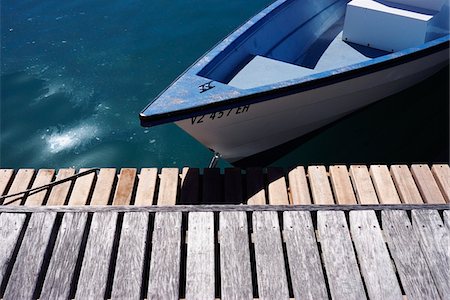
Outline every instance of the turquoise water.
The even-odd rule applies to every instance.
[[[251,1],[230,0],[226,1],[130,1],[16,1],[9,0],[1,2],[1,59],[0,164],[2,168],[30,167],[34,168],[91,167],[95,166],[104,167],[185,166],[206,167],[212,153],[172,123],[148,129],[139,126],[138,114],[145,105],[200,56],[240,24],[271,2],[267,0]],[[298,164],[325,163],[403,163],[448,161],[449,150],[449,77],[447,68],[429,80],[409,90],[371,106],[335,124],[273,161],[272,165],[288,167]],[[222,168],[230,165],[220,162]]]

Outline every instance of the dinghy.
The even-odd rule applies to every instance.
[[[443,0],[281,0],[275,2],[245,23],[197,61],[144,109],[140,115],[141,125],[147,127],[173,122],[203,144],[231,163],[275,147],[318,129],[354,111],[418,83],[449,64],[449,0]]]

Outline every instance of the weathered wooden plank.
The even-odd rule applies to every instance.
[[[22,242],[19,250],[17,254],[15,263],[10,277],[4,293],[4,299],[32,299],[37,282],[42,263],[44,259],[44,255],[50,239],[51,233],[56,217],[56,213],[33,213],[29,222]]]
[[[93,215],[88,238],[82,264],[75,296],[76,299],[95,299],[104,298],[107,282],[108,273],[117,221],[118,214],[109,212],[110,213],[96,213]]]
[[[299,166],[289,171],[288,175],[290,194],[291,198],[290,203],[295,205],[300,204],[311,204],[311,199],[307,181],[305,173],[305,170],[303,166]]]
[[[139,178],[139,182],[137,188],[134,204],[138,206],[147,205],[152,205],[155,193],[155,190],[158,173],[158,168],[143,168],[138,176]]]
[[[250,168],[246,170],[246,172],[247,202],[248,205],[266,205],[266,200],[264,182],[264,176],[262,168]]]
[[[20,169],[17,173],[11,186],[7,194],[11,195],[27,190],[31,184],[32,179],[34,174],[34,169]],[[24,200],[25,194],[21,194],[21,195],[10,197],[4,200],[3,205],[21,205]]]
[[[0,196],[4,195],[9,184],[12,179],[14,174],[14,170],[12,169],[0,169]],[[1,205],[1,201],[0,199],[0,203]]]
[[[334,204],[334,200],[326,170],[324,166],[308,166],[308,172],[309,178],[312,194],[313,199],[315,204]]]
[[[71,181],[67,181],[53,186],[47,202],[46,205],[64,205],[69,192],[70,187],[71,185]],[[67,168],[69,169],[60,169],[56,177],[56,181],[62,180],[74,175],[75,174],[75,170],[71,168]]]
[[[418,189],[411,174],[407,165],[391,165],[391,174],[402,202],[403,203],[424,203]]]
[[[51,169],[40,169],[33,183],[32,188],[35,188],[43,186],[49,184],[52,180],[54,178],[55,170]],[[42,191],[36,193],[30,194],[27,198],[25,202],[25,205],[30,206],[39,206],[43,204],[45,200],[45,197],[47,193],[50,188],[49,188]]]
[[[247,216],[245,212],[221,212],[219,217],[220,229],[220,244],[221,288],[221,299],[253,299],[252,282],[248,233],[247,226]]]
[[[275,211],[279,212],[288,211],[309,211],[313,212],[320,211],[342,211],[346,212],[354,210],[372,210],[376,211],[389,210],[398,210],[429,209],[444,210],[448,209],[448,204],[429,204],[425,206],[422,204],[396,204],[384,205],[382,204],[374,205],[296,205],[219,205],[187,205],[165,206],[136,206],[132,205],[120,206],[88,206],[90,205],[73,207],[69,206],[41,206],[37,207],[21,206],[0,206],[0,213],[23,213],[46,212],[57,212],[61,213],[70,212],[89,212],[93,213],[100,212],[140,212],[142,211],[155,213],[156,212],[209,212],[232,211],[246,211],[250,212],[257,211]]]
[[[413,210],[411,214],[414,228],[418,234],[421,248],[426,260],[439,293],[442,299],[447,298],[450,294],[450,244],[449,233],[444,226],[444,223],[436,210]]]
[[[80,251],[81,243],[88,215],[87,213],[66,213],[63,217],[58,233],[51,259],[47,271],[40,297],[42,299],[68,299],[76,265],[78,256]]]
[[[212,212],[194,212],[189,214],[188,219],[188,234],[186,266],[186,299],[215,299],[215,283],[214,250],[214,217]]]
[[[143,271],[148,224],[149,218],[149,214],[144,212],[139,212],[135,213],[126,213],[124,214],[117,256],[111,296],[112,299],[140,299],[142,286],[142,277]]]
[[[446,210],[443,212],[444,222],[446,229],[447,227],[448,234],[450,234],[450,210]]]
[[[133,168],[122,168],[120,172],[116,190],[114,196],[112,205],[126,205],[130,204],[135,182],[137,170]]]
[[[111,196],[111,194],[115,178],[116,178],[116,169],[112,168],[102,168],[98,173],[94,191],[90,201],[90,205],[107,205]]]
[[[12,258],[13,253],[19,242],[18,240],[26,218],[26,214],[4,213],[0,215],[0,239],[1,243],[0,252],[0,284],[3,282],[6,271]]]
[[[224,175],[224,203],[233,204],[238,204],[243,203],[242,177],[241,170],[238,168],[226,168]]]
[[[255,254],[257,277],[259,296],[260,299],[289,299],[289,295],[286,272],[283,254],[282,243],[277,212],[254,212],[252,216],[253,228],[253,234]]]
[[[442,193],[447,203],[450,202],[450,169],[449,165],[445,164],[441,164],[439,165],[433,165],[431,170]]]
[[[176,168],[162,168],[160,176],[160,183],[158,197],[157,201],[157,205],[176,205],[178,186],[179,174],[179,170]]]
[[[284,172],[285,171],[281,168],[272,167],[267,169],[268,187],[268,196],[269,204],[274,205],[285,205],[289,204],[289,200],[287,192],[287,186]]]
[[[187,238],[186,275],[186,299],[215,299],[214,284],[214,213],[202,212],[189,213],[188,226],[189,233]]]
[[[334,299],[366,299],[366,295],[364,289],[353,247],[345,216],[342,211],[319,211],[317,214],[317,228],[321,245],[323,260],[328,280],[331,296]]]
[[[148,299],[179,299],[179,286],[180,268],[181,246],[181,236],[182,216],[180,212],[169,212],[167,213],[156,213],[155,218],[153,234],[153,244],[151,257],[148,290]]]
[[[220,169],[216,168],[208,168],[204,169],[203,180],[202,203],[204,204],[223,203],[223,192],[222,179],[220,173]]]
[[[440,299],[440,298],[434,283],[423,254],[420,248],[418,238],[405,211],[397,210],[382,211],[382,224],[388,246],[393,259],[405,293],[408,299]]]
[[[92,186],[95,177],[95,173],[91,172],[76,179],[73,189],[69,198],[68,204],[73,206],[78,205],[86,205]],[[79,170],[79,174],[80,173],[88,171],[89,169],[83,168]]]
[[[199,168],[189,168],[185,167],[182,171],[181,179],[180,198],[180,204],[195,204],[200,203],[200,195],[199,172]]]
[[[246,211],[250,212],[257,211],[275,211],[279,212],[288,211],[342,211],[346,212],[354,210],[372,210],[376,211],[389,210],[398,210],[429,209],[444,210],[448,209],[448,204],[429,204],[425,206],[422,204],[393,204],[385,205],[381,204],[369,205],[295,205],[218,205],[187,205],[165,206],[136,206],[132,205],[120,206],[88,206],[90,205],[73,207],[69,206],[41,206],[37,207],[21,206],[0,206],[0,213],[23,213],[46,212],[58,212],[62,213],[69,212],[89,212],[93,213],[100,212],[139,212],[143,211],[148,212],[209,212],[232,211]]]
[[[357,203],[355,195],[349,175],[347,167],[344,165],[338,165],[334,166],[330,166],[330,177],[335,197],[336,204],[355,204]]]
[[[401,202],[399,197],[387,166],[383,165],[371,165],[370,168],[370,174],[375,188],[377,193],[379,202],[383,204],[400,204]]]
[[[427,203],[445,203],[444,197],[443,197],[437,184],[428,166],[424,164],[420,164],[418,165],[412,165],[411,170],[412,174],[422,196],[423,200]]]
[[[351,165],[350,168],[350,173],[354,188],[357,196],[358,203],[363,204],[378,204],[378,199],[367,169],[366,165]]]
[[[389,253],[382,235],[381,229],[374,211],[350,211],[349,215],[350,221],[350,229],[360,266],[361,273],[363,277],[369,298],[372,299],[402,299],[402,294]]]
[[[313,225],[310,212],[284,212],[283,216],[284,226],[284,238],[286,245],[293,291],[295,299],[326,299],[328,298],[324,276]]]

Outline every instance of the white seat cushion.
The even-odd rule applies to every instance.
[[[424,43],[425,41],[429,23],[433,16],[433,13],[421,13],[388,5],[386,2],[380,2],[372,0],[353,0],[347,4],[347,7],[344,26],[343,39],[347,41],[386,51],[396,51],[411,47],[418,46]]]

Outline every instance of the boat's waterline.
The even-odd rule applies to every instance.
[[[270,100],[249,105],[244,105],[223,111],[219,111],[178,121],[176,124],[204,145],[221,155],[226,161],[233,162],[272,148],[306,134],[334,121],[358,109],[412,86],[434,74],[448,64],[448,47],[438,52],[397,65],[325,86]]]

